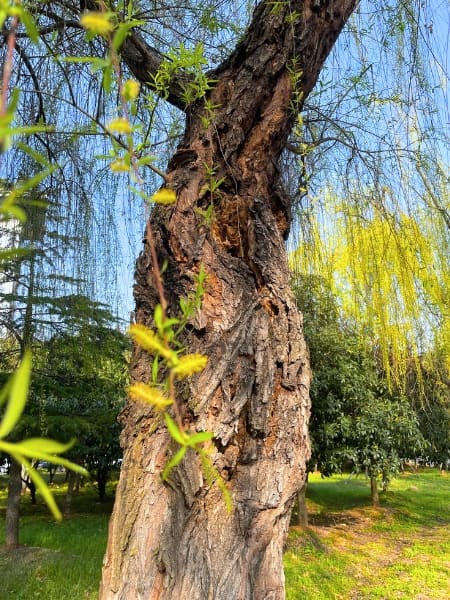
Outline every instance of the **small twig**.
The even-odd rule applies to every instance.
[[[3,68],[0,99],[0,117],[4,117],[7,113],[7,105],[8,93],[12,70],[13,62],[14,58],[13,58],[16,41],[16,31],[18,27],[19,21],[18,17],[16,15],[13,19],[7,39],[7,53]]]

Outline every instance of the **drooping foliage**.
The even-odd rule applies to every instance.
[[[332,197],[323,218],[327,224],[325,233],[320,222],[316,221],[314,227],[314,241],[300,245],[293,258],[293,265],[309,264],[310,272],[322,276],[339,298],[341,307],[348,319],[370,332],[375,341],[390,383],[405,385],[412,356],[418,366],[418,357],[439,347],[443,356],[448,360],[449,350],[448,330],[450,313],[448,255],[446,248],[449,239],[446,231],[441,231],[441,236],[436,236],[435,223],[430,216],[409,216],[404,213],[388,217],[369,205],[369,195],[365,210],[352,210],[344,203],[339,204]],[[333,225],[329,223],[333,213]]]
[[[399,213],[411,217],[424,210],[436,229],[449,224],[448,187],[448,134],[442,124],[448,121],[446,87],[448,76],[445,60],[449,15],[444,3],[405,1],[397,2],[362,2],[346,27],[309,98],[289,144],[286,165],[295,164],[295,156],[299,156],[292,180],[291,193],[298,198],[298,223],[304,242],[314,241],[314,220],[326,226],[322,238],[340,205],[347,206],[353,228],[358,214],[364,220],[369,205],[381,219],[395,222]],[[98,5],[94,2],[75,3],[63,0],[51,4],[27,2],[40,32],[38,46],[32,45],[23,27],[18,30],[13,85],[21,90],[17,121],[22,124],[44,123],[55,130],[30,136],[27,142],[58,165],[44,186],[63,216],[59,230],[84,242],[72,255],[73,274],[103,298],[110,299],[125,293],[112,267],[123,253],[133,255],[141,232],[139,203],[130,204],[126,175],[111,174],[108,160],[95,160],[96,155],[109,156],[110,144],[105,126],[116,107],[116,89],[112,73],[102,79],[102,63],[105,59],[105,46],[99,37],[86,38],[79,20],[83,8],[93,10]],[[142,154],[155,157],[154,163],[164,170],[165,162],[181,137],[183,127],[179,111],[158,97],[174,100],[167,81],[183,73],[197,83],[206,78],[208,69],[218,64],[243,33],[252,7],[240,3],[194,2],[181,6],[178,2],[151,5],[135,1],[111,4],[120,18],[133,19],[140,36],[161,54],[162,62],[138,98],[132,124],[138,127]],[[30,155],[17,148],[9,160],[2,159],[6,176],[13,182],[37,169]],[[149,169],[145,174],[145,186],[156,187],[155,174]],[[124,77],[130,73],[127,63],[137,67],[125,52]],[[330,205],[329,195],[338,199],[333,209]],[[195,88],[186,86],[186,94]]]

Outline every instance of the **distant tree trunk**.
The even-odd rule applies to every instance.
[[[64,514],[68,515],[71,512],[73,495],[75,486],[76,478],[76,474],[68,469],[66,471],[67,487],[67,491],[65,496],[64,507]]]
[[[22,486],[22,465],[18,465],[11,457],[11,466],[9,478],[8,493],[5,524],[5,538],[7,547],[13,547],[18,545],[19,541],[20,501]],[[36,256],[32,254],[29,262],[28,283],[21,342],[21,357],[31,347],[34,333],[33,313],[35,286],[36,288]],[[41,218],[36,218],[35,220],[31,219],[31,224],[28,220],[29,227],[26,239],[34,241],[40,239],[42,223]]]
[[[97,483],[100,502],[104,502],[106,499],[106,485],[108,480],[109,474],[109,468],[103,467],[99,467],[97,470]]]
[[[377,478],[374,476],[370,476],[371,494],[372,504],[375,508],[379,506],[379,498],[378,485]]]
[[[36,506],[36,487],[34,483],[30,478],[31,477],[27,477],[26,481],[26,485],[27,487],[30,491],[31,503]]]
[[[290,226],[290,201],[281,188],[277,163],[291,127],[292,79],[286,65],[295,56],[300,57],[297,66],[302,73],[298,102],[309,94],[325,59],[356,1],[338,0],[334,3],[309,0],[280,5],[278,12],[267,2],[257,7],[250,30],[231,56],[212,75],[217,82],[208,100],[216,107],[213,118],[201,102],[189,111],[184,141],[169,164],[168,185],[177,191],[177,206],[155,208],[151,220],[160,262],[166,262],[164,281],[172,315],[178,314],[178,300],[193,290],[193,278],[202,264],[208,278],[201,310],[190,325],[185,344],[189,351],[206,353],[210,359],[205,371],[177,390],[186,429],[215,433],[213,461],[232,494],[232,512],[228,515],[218,485],[207,485],[196,455],[188,454],[171,476],[170,486],[162,483],[160,474],[173,449],[167,432],[149,408],[131,402],[122,414],[124,456],[104,563],[100,599],[229,600],[279,600],[284,598],[282,551],[296,494],[304,482],[309,451],[307,428],[309,413],[309,360],[302,333],[302,322],[292,295],[284,242]],[[136,322],[151,325],[153,310],[158,298],[152,281],[150,252],[147,239],[136,266]],[[131,369],[135,380],[150,379],[149,358],[138,348],[134,349]],[[212,168],[215,181],[223,180],[215,193],[208,192]],[[213,217],[211,225],[200,214],[213,204]],[[302,13],[294,26],[287,17],[297,9]]]
[[[5,543],[7,548],[11,549],[19,545],[19,528],[20,506],[20,501],[22,489],[22,465],[11,458],[9,474],[8,493],[5,520]]]
[[[306,502],[306,494],[308,481],[308,477],[306,476],[304,483],[297,493],[297,500],[298,510],[296,523],[298,526],[307,527],[308,525],[308,514]]]
[[[49,484],[52,484],[56,473],[56,466],[55,466],[50,463],[49,464],[48,468],[49,480]]]

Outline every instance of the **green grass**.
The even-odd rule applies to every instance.
[[[287,600],[388,600],[400,598],[407,600],[447,600],[450,596],[450,476],[430,470],[419,473],[406,473],[393,482],[389,491],[381,496],[381,506],[377,509],[371,508],[367,481],[362,478],[343,476],[322,480],[317,476],[313,476],[309,485],[308,502],[310,513],[310,527],[304,529],[293,527],[290,532],[285,559]]]
[[[450,598],[450,476],[429,470],[418,473],[406,473],[393,482],[389,491],[381,496],[380,509],[371,508],[368,482],[363,478],[344,476],[322,479],[318,476],[311,476],[308,493],[311,525],[307,528],[291,527],[285,558],[287,600],[442,600]],[[41,500],[33,507],[28,496],[23,497],[21,525],[21,547],[9,553],[1,549],[4,531],[0,531],[0,600],[22,600],[36,598],[43,600],[92,600],[96,599],[107,532],[107,524],[112,502],[101,504],[92,485],[87,485],[74,497],[71,515],[55,524]],[[5,478],[0,477],[0,520],[3,520],[6,497]],[[52,488],[62,506],[65,487],[61,482]],[[112,498],[112,486],[108,492]]]
[[[0,532],[0,600],[21,600],[37,598],[41,600],[93,600],[97,598],[102,561],[105,548],[109,516],[112,506],[112,500],[100,504],[95,487],[89,484],[82,488],[81,492],[73,497],[71,514],[58,524],[50,515],[38,494],[38,505],[32,506],[28,494],[23,497],[21,506],[20,547],[7,553],[1,546],[4,541],[3,526]],[[0,479],[0,520],[3,524],[6,499],[5,479]],[[64,505],[65,485],[58,483],[52,489],[61,507]],[[110,486],[108,495],[112,498],[112,487]]]

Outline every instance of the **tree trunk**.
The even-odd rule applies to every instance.
[[[30,492],[31,501],[32,505],[36,505],[37,504],[36,493],[36,486],[29,476],[28,476],[26,480],[26,485]]]
[[[49,481],[50,486],[53,482],[56,472],[56,466],[54,466],[49,463],[48,469]]]
[[[379,506],[379,499],[378,484],[377,479],[375,476],[371,476],[370,478],[371,492],[371,496],[372,504],[375,508]]]
[[[296,524],[299,526],[306,527],[308,526],[308,514],[306,502],[306,498],[307,484],[308,479],[306,475],[305,481],[301,488],[297,491],[297,502],[298,508]]]
[[[5,536],[6,546],[11,548],[17,546],[19,542],[20,510],[20,500],[22,488],[22,465],[17,463],[11,456],[11,465],[9,478],[5,525]],[[21,342],[21,358],[30,347],[31,348],[34,332],[33,313],[35,286],[36,288],[36,257],[33,253],[30,258],[28,278],[28,285]],[[42,234],[42,220],[38,217],[28,221],[29,227],[24,239],[35,241],[39,239]]]
[[[64,514],[68,516],[71,512],[72,506],[72,502],[76,479],[76,474],[68,469],[66,471],[67,491],[65,496],[64,507]]]
[[[22,488],[22,465],[11,458],[9,477],[7,502],[5,520],[5,543],[7,548],[10,549],[17,547],[19,544],[19,529],[20,503]]]
[[[101,502],[106,502],[106,485],[108,481],[109,473],[109,467],[99,467],[97,470],[97,482],[99,498]]]
[[[210,357],[205,371],[177,389],[185,428],[194,431],[212,431],[215,435],[212,459],[232,495],[232,511],[228,514],[218,484],[207,485],[196,455],[188,454],[165,485],[159,476],[173,449],[168,433],[149,408],[130,402],[122,415],[124,457],[110,529],[100,594],[100,599],[259,600],[284,598],[282,551],[296,494],[303,484],[309,452],[307,425],[309,414],[309,360],[302,333],[302,322],[291,293],[284,241],[290,226],[290,201],[281,189],[277,164],[291,127],[292,80],[286,65],[298,53],[302,101],[310,91],[326,57],[355,2],[342,0],[333,3],[336,13],[331,14],[331,3],[299,2],[290,8],[282,3],[278,12],[265,3],[257,7],[251,27],[231,57],[211,75],[217,82],[208,99],[216,108],[212,116],[201,102],[190,111],[183,143],[169,164],[167,185],[178,192],[176,206],[155,208],[151,219],[160,263],[166,262],[164,281],[171,315],[178,315],[178,300],[193,291],[193,279],[202,265],[208,276],[201,309],[189,325],[185,343],[190,352],[202,352]],[[159,300],[152,280],[150,250],[146,239],[136,267],[136,322],[152,325],[153,308]],[[151,373],[148,357],[138,348],[134,349],[131,368],[134,379],[148,381]],[[297,24],[288,23],[288,13],[297,9],[303,12]],[[201,215],[212,205],[212,224]],[[211,171],[220,188],[211,193]]]

